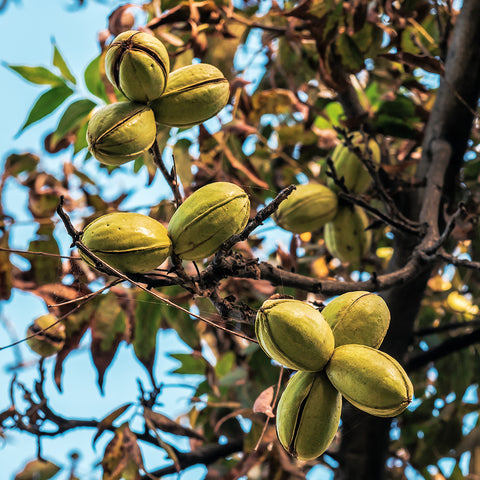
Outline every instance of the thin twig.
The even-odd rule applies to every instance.
[[[230,250],[236,243],[247,239],[251,232],[260,225],[277,210],[281,202],[287,198],[291,193],[292,191],[296,189],[295,185],[290,185],[284,189],[265,207],[258,212],[253,219],[250,220],[244,230],[238,234],[233,236],[222,245],[221,250],[225,252]]]
[[[480,327],[480,320],[473,320],[469,321],[457,322],[452,322],[434,327],[427,327],[416,330],[412,333],[416,336],[419,337],[446,332],[459,329],[468,328]]]
[[[55,304],[47,304],[47,308],[52,308],[61,307],[69,304],[76,303],[80,301],[90,299],[100,294],[104,291],[118,284],[122,281],[117,279],[107,285],[96,291],[95,292],[91,292],[81,297],[78,297],[74,299],[62,302]]]
[[[82,307],[88,300],[84,300],[80,305],[78,305],[68,312],[60,317],[53,323],[47,327],[37,331],[31,335],[25,337],[19,340],[7,345],[0,347],[0,351],[7,349],[22,343],[47,331],[63,321],[66,318],[71,315]]]
[[[163,161],[162,155],[159,148],[157,140],[153,144],[149,151],[151,154],[155,164],[159,168],[170,187],[173,193],[175,200],[176,207],[180,206],[183,200],[179,189],[179,185],[175,174],[170,174],[167,169]],[[172,171],[175,172],[175,170]]]
[[[421,230],[419,226],[415,227],[412,227],[408,224],[403,222],[403,220],[397,220],[394,216],[386,214],[371,205],[360,196],[349,193],[343,192],[339,192],[337,197],[344,199],[353,204],[355,204],[370,212],[371,214],[397,230],[419,237],[421,236]]]
[[[23,250],[15,249],[0,247],[0,251],[5,251],[10,253],[14,253],[24,255],[33,255],[60,258],[72,260],[81,260],[81,258],[72,256],[65,256],[56,254],[41,252],[36,252]]]
[[[435,243],[429,248],[424,252],[428,255],[431,255],[437,252],[437,251],[444,243],[448,238],[452,232],[455,226],[456,221],[459,217],[465,213],[465,207],[462,201],[454,214],[450,218],[444,230]]]
[[[67,232],[73,240],[72,246],[77,247],[88,258],[92,261],[97,269],[109,275],[115,276],[130,283],[166,304],[183,312],[190,316],[202,321],[213,327],[217,328],[252,342],[257,343],[255,339],[234,331],[228,329],[214,322],[204,318],[178,305],[166,298],[162,296],[157,292],[140,284],[124,273],[116,269],[109,265],[96,255],[81,242],[79,235],[71,223],[67,214],[63,209],[63,197],[61,197],[60,202],[57,208],[57,212],[64,223]]]
[[[275,394],[273,401],[271,405],[272,410],[272,412],[275,407],[279,395],[281,384],[282,379],[283,377],[284,367],[280,365],[280,371],[276,387],[276,391]],[[265,434],[267,428],[270,420],[270,416],[267,416],[267,418],[265,422],[261,433],[256,445],[255,446],[253,450],[253,451],[257,451]]]
[[[441,251],[437,252],[436,256],[444,261],[457,267],[462,267],[475,270],[480,270],[480,262],[466,259],[459,258],[452,255],[447,254]]]

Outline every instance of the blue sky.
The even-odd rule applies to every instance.
[[[96,2],[88,0],[86,9],[65,8],[74,4],[71,0],[27,0],[11,4],[0,15],[0,40],[3,46],[0,57],[3,64],[51,66],[52,56],[53,37],[74,74],[80,79],[85,66],[99,53],[97,33],[106,27],[106,19],[115,6],[125,2]],[[85,338],[83,349],[71,355],[65,364],[64,394],[60,395],[51,381],[47,382],[46,390],[51,399],[53,407],[60,413],[77,417],[95,417],[100,419],[119,404],[136,401],[137,393],[136,379],[140,378],[148,386],[148,380],[143,369],[133,357],[131,349],[126,347],[120,349],[114,365],[107,374],[105,387],[106,395],[101,396],[96,385],[96,375],[87,350],[88,338]],[[15,134],[23,123],[32,104],[46,87],[30,85],[2,65],[0,69],[0,102],[3,114],[0,118],[0,140],[2,165],[8,153],[28,151],[41,155],[43,137],[54,128],[61,112],[55,114],[47,121],[31,127],[16,139]],[[101,454],[112,435],[108,434],[98,441],[96,451],[91,448],[92,430],[86,430],[43,441],[44,456],[67,468],[69,452],[81,450],[81,455],[78,475],[85,480],[101,478],[100,470],[92,468],[101,458]],[[46,312],[43,302],[32,295],[16,292],[10,301],[0,303],[0,315],[10,323],[18,336],[22,335],[33,318]],[[1,478],[12,479],[23,463],[35,457],[35,441],[31,436],[7,433],[7,443],[0,445]],[[12,240],[16,248],[26,248],[33,228],[29,223],[30,217],[25,209],[26,199],[24,192],[13,181],[8,183],[5,194],[8,212],[26,224],[12,228]],[[19,354],[26,363],[36,362],[36,358],[24,344],[17,348],[0,352],[0,411],[8,406],[7,387],[10,378],[8,367],[14,365]],[[165,413],[177,415],[184,411],[189,390],[172,387],[162,399]],[[173,332],[162,332],[159,336],[159,355],[174,352],[188,351],[176,339]],[[144,452],[146,465],[151,469],[167,463],[158,449],[146,448]],[[43,167],[55,174],[61,167],[65,154],[42,158]],[[157,378],[165,379],[176,362],[166,359],[157,364]],[[35,368],[26,368],[18,372],[20,380],[29,386],[36,374]],[[110,192],[113,197],[130,176],[126,173],[115,177],[117,185],[112,185]],[[0,325],[0,347],[12,341],[5,329]],[[198,467],[181,478],[199,478],[204,468]],[[54,360],[46,360],[47,376],[50,380]],[[127,420],[133,416],[134,410],[130,409],[122,419]],[[60,480],[69,476],[64,472],[56,477]],[[68,244],[63,237],[62,247],[68,251]],[[188,448],[184,441],[178,446]],[[179,381],[170,376],[170,382]]]

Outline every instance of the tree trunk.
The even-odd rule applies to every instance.
[[[431,186],[433,191],[443,192],[443,197],[432,203],[430,194],[416,199],[424,192],[411,192],[406,199],[409,206],[404,213],[427,224],[432,241],[438,238],[439,223],[444,221],[439,213],[451,199],[469,137],[480,91],[480,0],[466,0],[457,18],[446,60],[445,71],[425,132],[422,148],[422,157],[417,174],[417,179],[432,178],[442,161],[434,143],[440,140],[445,147],[441,153],[448,156],[444,166],[446,173]],[[387,478],[386,461],[389,455],[389,443],[390,419],[377,418],[360,412],[347,404],[344,409],[342,429],[342,441],[338,460],[340,465],[334,477],[338,480],[383,480]],[[417,278],[407,284],[395,287],[381,294],[391,310],[391,326],[381,349],[403,362],[411,344],[414,324],[432,267],[420,272]],[[397,236],[394,243],[395,252],[389,267],[392,271],[404,265],[416,245],[407,239]]]

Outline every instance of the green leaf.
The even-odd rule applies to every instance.
[[[88,146],[87,137],[86,137],[88,125],[88,121],[85,121],[80,127],[77,132],[76,139],[74,145],[74,155],[75,155],[82,150]]]
[[[177,141],[173,149],[173,154],[177,173],[184,188],[189,187],[193,180],[193,175],[191,169],[192,162],[192,158],[188,150],[192,143],[189,139],[184,138]]]
[[[56,283],[62,270],[62,265],[60,257],[50,256],[35,256],[29,255],[25,257],[30,261],[31,269],[29,273],[29,277],[36,282],[37,285],[43,285]],[[40,225],[35,235],[35,239],[30,242],[28,250],[31,252],[41,252],[60,256],[59,246],[53,234],[54,228],[53,223],[45,223]],[[46,206],[49,208],[54,207],[58,200],[53,198],[46,198],[44,202],[50,202],[53,204]],[[40,206],[44,206],[41,197],[38,202],[42,202]],[[40,207],[35,208],[40,209]]]
[[[451,474],[448,478],[448,480],[464,480],[465,478],[458,464],[457,462]]]
[[[83,124],[87,117],[96,105],[97,104],[88,99],[81,99],[70,104],[67,108],[60,120],[56,130],[52,137],[52,144],[56,144],[69,133],[77,129]]]
[[[20,75],[26,80],[31,83],[38,84],[48,84],[52,86],[64,86],[65,82],[59,77],[46,68],[40,66],[38,67],[7,65],[10,69],[14,71]]]
[[[141,291],[137,296],[135,315],[136,319],[134,337],[132,342],[135,354],[140,361],[149,369],[153,366],[153,359],[155,355],[157,333],[160,327],[162,316],[162,308],[163,304],[159,301],[156,301],[149,293]]]
[[[55,110],[73,93],[72,89],[65,85],[62,86],[54,87],[39,96],[29,113],[28,117],[24,125],[22,126],[17,135],[19,134],[29,126],[47,116]]]
[[[352,73],[356,73],[361,70],[364,66],[364,59],[355,42],[354,42],[349,34],[344,33],[338,36],[336,43],[337,48],[342,58],[342,64],[345,69]]]
[[[84,78],[87,89],[94,95],[101,99],[107,103],[110,103],[106,91],[105,86],[101,80],[100,67],[100,61],[104,60],[100,54],[90,62],[86,69],[84,73]]]
[[[59,69],[64,79],[69,81],[74,84],[76,84],[76,80],[67,65],[65,61],[57,47],[55,43],[54,44],[53,65]]]
[[[235,363],[236,356],[235,356],[234,352],[228,352],[220,358],[217,363],[215,367],[215,372],[219,378],[223,377],[233,370]]]
[[[181,362],[181,366],[171,373],[178,374],[191,374],[204,375],[206,368],[206,360],[197,353],[194,352],[190,354],[171,354],[170,356],[175,359]]]
[[[105,372],[110,365],[115,355],[120,342],[123,338],[124,333],[127,325],[127,318],[125,313],[119,304],[117,296],[110,292],[96,299],[96,307],[91,329],[92,338],[91,347],[91,353],[93,362],[97,370],[98,376],[98,384],[103,394],[103,383]]]

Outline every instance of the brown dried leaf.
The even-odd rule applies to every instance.
[[[199,440],[205,441],[205,437],[193,429],[188,427],[185,427],[172,420],[166,416],[157,412],[155,412],[148,408],[144,408],[144,417],[148,419],[155,427],[162,431],[176,435],[185,436]]]
[[[136,5],[129,3],[119,7],[113,11],[108,20],[109,20],[108,28],[111,33],[116,36],[125,31],[131,30],[134,25],[135,21],[134,15],[128,10]]]
[[[106,447],[103,459],[101,463],[104,471],[103,476],[103,480],[140,480],[141,476],[139,470],[141,467],[143,470],[143,461],[140,449],[137,443],[137,439],[135,435],[130,429],[128,423],[125,423],[116,430],[114,437]]]
[[[381,56],[391,61],[403,63],[414,68],[421,68],[428,72],[443,75],[444,73],[444,67],[443,63],[439,60],[437,58],[425,55],[419,55],[411,53],[405,52],[399,52],[397,53],[390,53],[382,54]]]
[[[167,443],[162,440],[157,431],[154,425],[149,418],[145,416],[145,422],[148,429],[153,430],[159,446],[165,450],[168,456],[173,462],[177,473],[179,473],[181,469],[176,453],[173,447]]]
[[[260,393],[260,395],[256,399],[253,406],[253,413],[262,413],[266,415],[271,418],[274,418],[275,416],[272,409],[272,406],[274,398],[274,386],[271,386],[266,389]]]
[[[98,384],[103,394],[103,381],[105,372],[111,363],[115,355],[120,342],[123,338],[126,326],[126,316],[119,304],[116,296],[111,292],[100,297],[93,314],[92,331],[92,339],[91,348],[92,358],[98,373]]]
[[[0,250],[0,300],[7,300],[10,298],[12,285],[13,285],[12,269],[12,265],[10,262],[9,252],[4,250]],[[0,239],[0,247],[7,249],[9,248],[8,241],[8,232],[6,231]]]
[[[94,445],[103,432],[108,428],[112,426],[114,421],[126,411],[133,403],[128,403],[119,407],[110,413],[99,422],[98,427],[98,431],[93,439],[92,444]]]
[[[25,465],[24,469],[15,476],[15,480],[48,480],[56,475],[60,471],[60,467],[53,463],[53,462],[38,458],[29,462]]]

